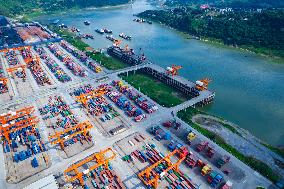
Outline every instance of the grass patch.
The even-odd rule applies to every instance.
[[[262,143],[262,145],[263,145],[272,151],[276,153],[283,158],[284,158],[284,149],[282,149],[278,147],[276,147],[266,143]]]
[[[125,63],[117,59],[112,57],[108,57],[105,55],[101,53],[96,53],[98,54],[90,54],[89,56],[93,59],[100,63],[103,66],[110,70],[114,70],[121,69],[128,67],[128,64]]]
[[[129,72],[127,78],[126,74],[120,75],[121,78],[129,83],[138,90],[140,88],[141,92],[148,96],[159,104],[166,107],[170,107],[175,106],[182,103],[189,99],[189,97],[185,95],[181,92],[174,88],[158,80],[147,74],[135,71],[137,73]]]
[[[195,129],[197,130],[203,135],[207,137],[221,147],[246,164],[258,172],[262,175],[270,180],[274,183],[280,179],[280,176],[273,170],[272,170],[270,166],[263,162],[254,158],[255,157],[250,157],[246,156],[241,153],[235,148],[225,142],[223,138],[216,134],[204,128],[199,125],[192,122],[192,116],[196,114],[196,110],[192,108],[188,108],[186,109],[178,112],[178,117],[185,121]]]
[[[119,60],[112,57],[109,57],[102,53],[98,53],[86,52],[87,55],[94,60],[100,63],[101,65],[110,70],[115,70],[125,68],[128,66],[127,64]],[[86,47],[91,47],[80,39],[78,38],[77,38],[75,34],[66,29],[63,29],[56,26],[49,26],[50,29],[58,34],[65,40],[71,44],[78,49],[82,51],[86,51]]]

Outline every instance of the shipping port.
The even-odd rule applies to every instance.
[[[259,185],[270,186],[271,182],[177,117],[177,113],[189,107],[206,106],[214,101],[215,94],[210,87],[211,78],[206,78],[193,82],[178,75],[179,65],[173,65],[165,69],[149,61],[144,53],[134,53],[134,49],[120,47],[118,42],[107,48],[108,55],[128,64],[127,68],[111,71],[90,57],[88,53],[81,51],[55,33],[37,23],[23,24],[17,23],[0,32],[9,32],[14,35],[13,40],[6,39],[1,41],[0,48],[0,118],[1,126],[0,173],[1,179],[0,188],[19,189],[17,188],[33,189],[49,187],[66,189],[79,188],[95,188],[124,189],[129,188],[206,189],[210,188],[231,189],[249,189]],[[150,96],[150,92],[137,86],[129,81],[128,76],[139,74],[152,79],[157,83],[167,87],[179,100],[167,106],[159,98],[171,98],[166,94],[157,94],[157,97]],[[112,33],[107,29],[96,29],[98,33]],[[122,38],[130,40],[132,38],[123,34]],[[119,41],[111,37],[111,41]],[[7,25],[11,21],[7,18]],[[91,23],[86,21],[85,26]]]

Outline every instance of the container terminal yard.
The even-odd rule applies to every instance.
[[[196,189],[219,188],[252,189],[258,186],[274,188],[271,182],[205,137],[176,116],[177,112],[191,106],[205,106],[214,100],[215,93],[207,89],[210,79],[206,78],[195,83],[177,75],[177,71],[182,67],[173,65],[166,70],[150,62],[143,57],[122,48],[115,44],[107,49],[108,54],[130,65],[124,69],[112,71],[106,69],[70,44],[59,36],[37,23],[25,24],[11,23],[6,27],[1,27],[1,32],[9,34],[7,38],[1,39],[0,62],[0,120],[1,124],[0,175],[1,179],[0,188],[18,189],[51,188],[103,188],[122,189],[127,188]],[[187,100],[180,104],[169,108],[160,105],[121,79],[121,75],[127,75],[134,72],[142,72],[174,88],[187,96]]]

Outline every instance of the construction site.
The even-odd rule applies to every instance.
[[[206,78],[195,82],[190,81],[178,75],[178,70],[183,68],[177,65],[173,65],[165,69],[146,60],[145,55],[141,56],[136,55],[127,48],[120,48],[118,42],[108,49],[109,55],[114,56],[127,63],[130,67],[114,71],[108,70],[72,45],[55,34],[48,31],[42,33],[37,29],[40,25],[25,24],[14,27],[13,31],[18,34],[23,44],[16,47],[12,43],[0,49],[0,110],[1,154],[0,173],[1,179],[0,188],[18,189],[53,188],[71,189],[76,188],[93,189],[100,188],[119,189],[132,188],[205,189],[210,188],[233,189],[252,189],[258,186],[270,187],[272,183],[177,117],[177,112],[188,107],[205,106],[214,100],[215,93],[208,90],[210,79]],[[170,90],[184,96],[184,100],[169,106],[164,106],[150,94],[124,79],[134,73],[143,73],[168,86]]]

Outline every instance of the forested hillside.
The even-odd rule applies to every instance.
[[[163,10],[150,10],[140,13],[138,16],[160,22],[177,29],[195,36],[205,38],[216,41],[216,40],[225,44],[245,48],[260,53],[272,56],[275,56],[284,58],[284,10],[282,9],[263,10],[260,12],[256,11],[236,10],[226,10],[213,8],[204,10],[185,7],[180,7],[175,9]]]
[[[115,5],[127,3],[131,0],[0,0],[0,15],[11,16],[17,15],[25,13],[29,13],[37,11],[49,11],[66,10],[72,8],[76,8],[97,7],[109,5]]]
[[[220,7],[224,7],[241,8],[270,8],[272,7],[277,8],[284,7],[284,1],[282,0],[166,0],[166,2],[165,4],[169,6],[184,5],[193,5],[208,4]]]

